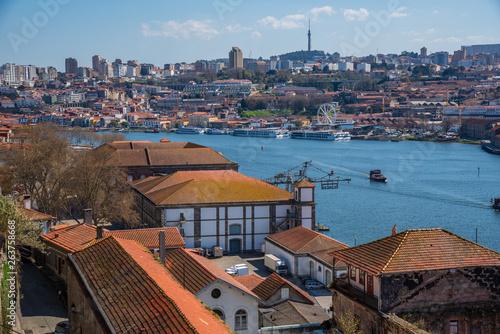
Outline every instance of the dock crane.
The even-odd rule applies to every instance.
[[[293,184],[301,181],[306,180],[312,183],[320,183],[322,189],[338,189],[339,182],[342,182],[346,181],[350,183],[351,179],[342,179],[339,177],[334,177],[334,171],[328,172],[325,171],[312,164],[312,161],[307,161],[293,168],[278,174],[270,178],[264,179],[262,180],[268,183],[275,185],[286,185],[286,190],[290,192]],[[320,177],[310,177],[307,173],[309,168],[313,168],[325,174]]]

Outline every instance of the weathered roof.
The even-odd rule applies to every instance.
[[[73,254],[72,259],[85,279],[97,302],[101,307],[102,313],[95,311],[98,318],[102,317],[107,319],[117,333],[231,333],[230,329],[221,321],[213,316],[198,299],[180,286],[169,274],[161,264],[156,261],[147,249],[133,241],[108,237],[83,250]]]
[[[212,262],[204,257],[200,256],[193,251],[179,248],[166,254],[166,267],[172,275],[185,289],[194,294],[202,289],[217,279],[219,279],[239,289],[243,292],[255,298],[258,298],[253,292]]]
[[[210,148],[190,142],[157,142],[155,143],[147,141],[126,141],[122,142],[114,142],[102,145],[96,149],[103,150],[107,149],[111,151],[113,156],[111,163],[124,167],[143,166],[184,166],[189,165],[193,166],[198,165],[232,165],[237,166],[237,163],[230,161],[221,154]]]
[[[272,297],[277,291],[284,287],[294,290],[312,304],[314,304],[314,302],[308,294],[298,287],[292,283],[282,277],[276,273],[272,273],[272,274],[251,290],[260,298],[265,301]]]
[[[96,226],[84,224],[80,224],[57,229],[41,236],[41,238],[66,250],[69,252],[73,252],[81,250],[96,242],[97,230]],[[161,228],[138,229],[124,230],[119,230],[109,231],[103,228],[103,236],[108,236],[113,235],[123,239],[134,240],[140,243],[144,246],[150,249],[159,248],[159,231],[165,231],[165,242],[167,248],[182,247],[186,246],[177,228],[169,227],[163,227]]]
[[[239,173],[231,170],[214,170],[212,171],[180,171],[169,175],[163,176],[150,177],[132,182],[132,186],[147,197],[157,205],[198,204],[216,203],[288,201],[293,198],[293,194],[265,182]]]
[[[254,274],[248,274],[250,275],[239,276],[235,276],[234,278],[249,289],[252,290],[257,286],[264,281],[264,278],[262,278]]]
[[[32,220],[35,221],[45,221],[56,220],[56,217],[43,213],[30,209],[21,208],[21,211],[25,214],[27,218]]]
[[[156,249],[160,247],[159,239],[160,231],[165,231],[165,243],[167,248],[181,247],[185,247],[185,243],[177,228],[173,227],[161,227],[159,228],[136,229],[122,230],[116,230],[104,232],[105,236],[111,235],[122,239],[133,240],[137,241],[144,246],[149,249]]]
[[[312,188],[317,187],[314,184],[307,180],[304,179],[294,185],[294,187],[299,188]]]
[[[450,232],[440,228],[434,229],[421,229],[409,230],[365,244],[350,248],[336,251],[331,253],[333,257],[364,270],[375,275],[388,273],[470,267],[485,266],[500,266],[500,253],[470,241]]]
[[[312,253],[327,249],[341,249],[348,248],[348,246],[336,240],[315,231],[309,229],[302,226],[297,227],[267,236],[265,238],[286,248],[295,253]]]
[[[321,323],[331,318],[323,309],[321,306],[291,301],[287,301],[276,305],[271,308],[260,308],[260,311],[265,314],[266,320],[271,320],[274,326],[285,326],[293,324]]]

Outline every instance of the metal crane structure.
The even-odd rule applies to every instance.
[[[270,178],[264,179],[262,180],[268,183],[278,186],[279,185],[286,185],[286,190],[290,192],[292,185],[301,181],[306,180],[312,183],[320,183],[322,189],[338,189],[339,182],[343,182],[346,181],[350,183],[351,179],[342,179],[339,177],[334,177],[334,172],[333,170],[329,173],[313,165],[312,161],[308,161],[301,164],[293,168],[278,174]],[[313,168],[325,174],[319,177],[312,177],[307,174],[309,168]]]

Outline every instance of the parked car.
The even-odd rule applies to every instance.
[[[67,321],[62,321],[58,323],[55,328],[55,333],[58,334],[65,334],[69,333],[69,322]]]
[[[317,282],[316,280],[309,278],[304,278],[303,277],[302,282],[304,285],[309,282]]]
[[[324,284],[321,283],[317,281],[309,281],[305,284],[305,288],[308,290],[317,289],[323,289],[325,288]]]

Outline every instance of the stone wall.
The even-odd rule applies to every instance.
[[[333,320],[337,327],[342,330],[338,320],[341,315],[344,314],[350,313],[359,319],[359,328],[362,334],[424,334],[428,332],[421,330],[400,318],[394,315],[389,316],[381,313],[374,309],[350,298],[350,297],[339,291],[333,289],[332,292]]]
[[[480,330],[480,334],[491,333],[500,333],[500,325],[498,312],[500,312],[500,267],[475,267],[477,268],[439,270],[422,272],[415,272],[392,275],[382,275],[381,280],[382,289],[381,304],[381,311],[387,313],[394,313],[401,317],[411,316],[411,322],[424,321],[426,329],[438,333],[449,333],[450,322],[457,322],[458,333],[472,333],[472,329]]]

